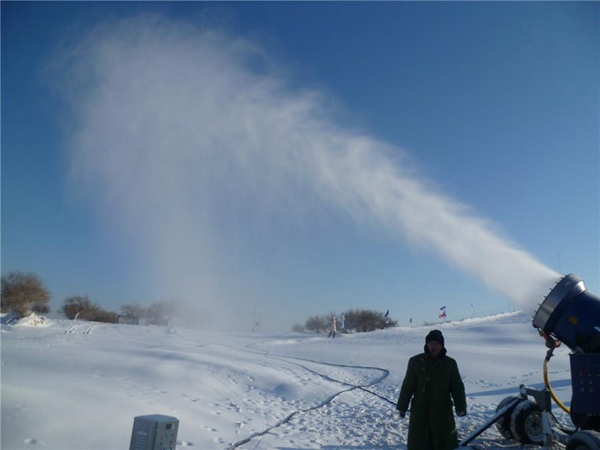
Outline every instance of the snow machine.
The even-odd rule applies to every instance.
[[[555,443],[565,445],[567,450],[600,450],[600,297],[586,290],[583,281],[571,273],[562,278],[544,299],[533,318],[533,325],[545,340],[548,349],[543,366],[544,390],[537,390],[521,385],[518,395],[507,397],[500,402],[493,417],[481,427],[469,435],[460,443],[460,447],[465,447],[485,430],[495,424],[498,431],[507,439],[515,439],[524,444],[537,444],[548,450],[552,449]],[[553,392],[548,375],[549,362],[555,349],[563,343],[571,350],[570,359],[572,394],[570,408],[564,405]],[[552,400],[569,415],[574,426],[570,427],[560,425],[551,411]]]

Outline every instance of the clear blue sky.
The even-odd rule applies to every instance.
[[[356,3],[60,2],[2,2],[2,274],[15,270],[37,273],[51,292],[53,311],[70,295],[87,295],[102,307],[117,311],[125,302],[145,304],[172,297],[186,298],[201,310],[249,327],[254,309],[262,312],[264,329],[286,329],[312,315],[366,308],[389,313],[403,325],[436,320],[440,305],[446,305],[450,319],[489,313],[522,307],[483,279],[506,269],[491,252],[477,259],[484,269],[460,267],[473,253],[455,233],[480,234],[466,225],[471,219],[512,247],[519,247],[553,272],[578,274],[593,292],[600,293],[599,3],[595,2],[360,2]],[[386,182],[384,167],[399,171],[434,195],[411,199],[418,207],[403,206],[396,222],[395,204],[408,187],[395,174]],[[469,206],[452,231],[436,216],[436,198]],[[437,238],[452,241],[446,250],[438,250]],[[407,231],[415,217],[422,218],[412,231]],[[354,165],[353,154],[366,158]]]

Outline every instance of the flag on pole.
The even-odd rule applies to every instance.
[[[440,309],[439,318],[446,318],[446,306],[442,306]]]

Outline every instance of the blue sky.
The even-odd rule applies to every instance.
[[[597,2],[325,3],[224,3],[2,2],[2,274],[15,270],[37,273],[51,292],[54,311],[69,295],[87,295],[102,307],[117,311],[124,303],[146,304],[168,298],[185,298],[206,315],[246,326],[255,310],[262,311],[265,329],[286,329],[312,315],[363,307],[389,313],[402,324],[435,321],[440,306],[447,305],[449,318],[490,313],[529,306],[502,287],[535,278],[518,263],[489,252],[470,258],[497,237],[508,249],[520,248],[552,273],[576,273],[594,293],[600,292],[599,83],[599,6]],[[414,183],[418,194],[395,212],[395,204]],[[451,203],[448,221],[440,218]]]

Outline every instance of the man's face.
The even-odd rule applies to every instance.
[[[435,358],[437,358],[442,350],[443,347],[442,344],[436,341],[432,340],[427,343],[427,347],[431,355]]]

